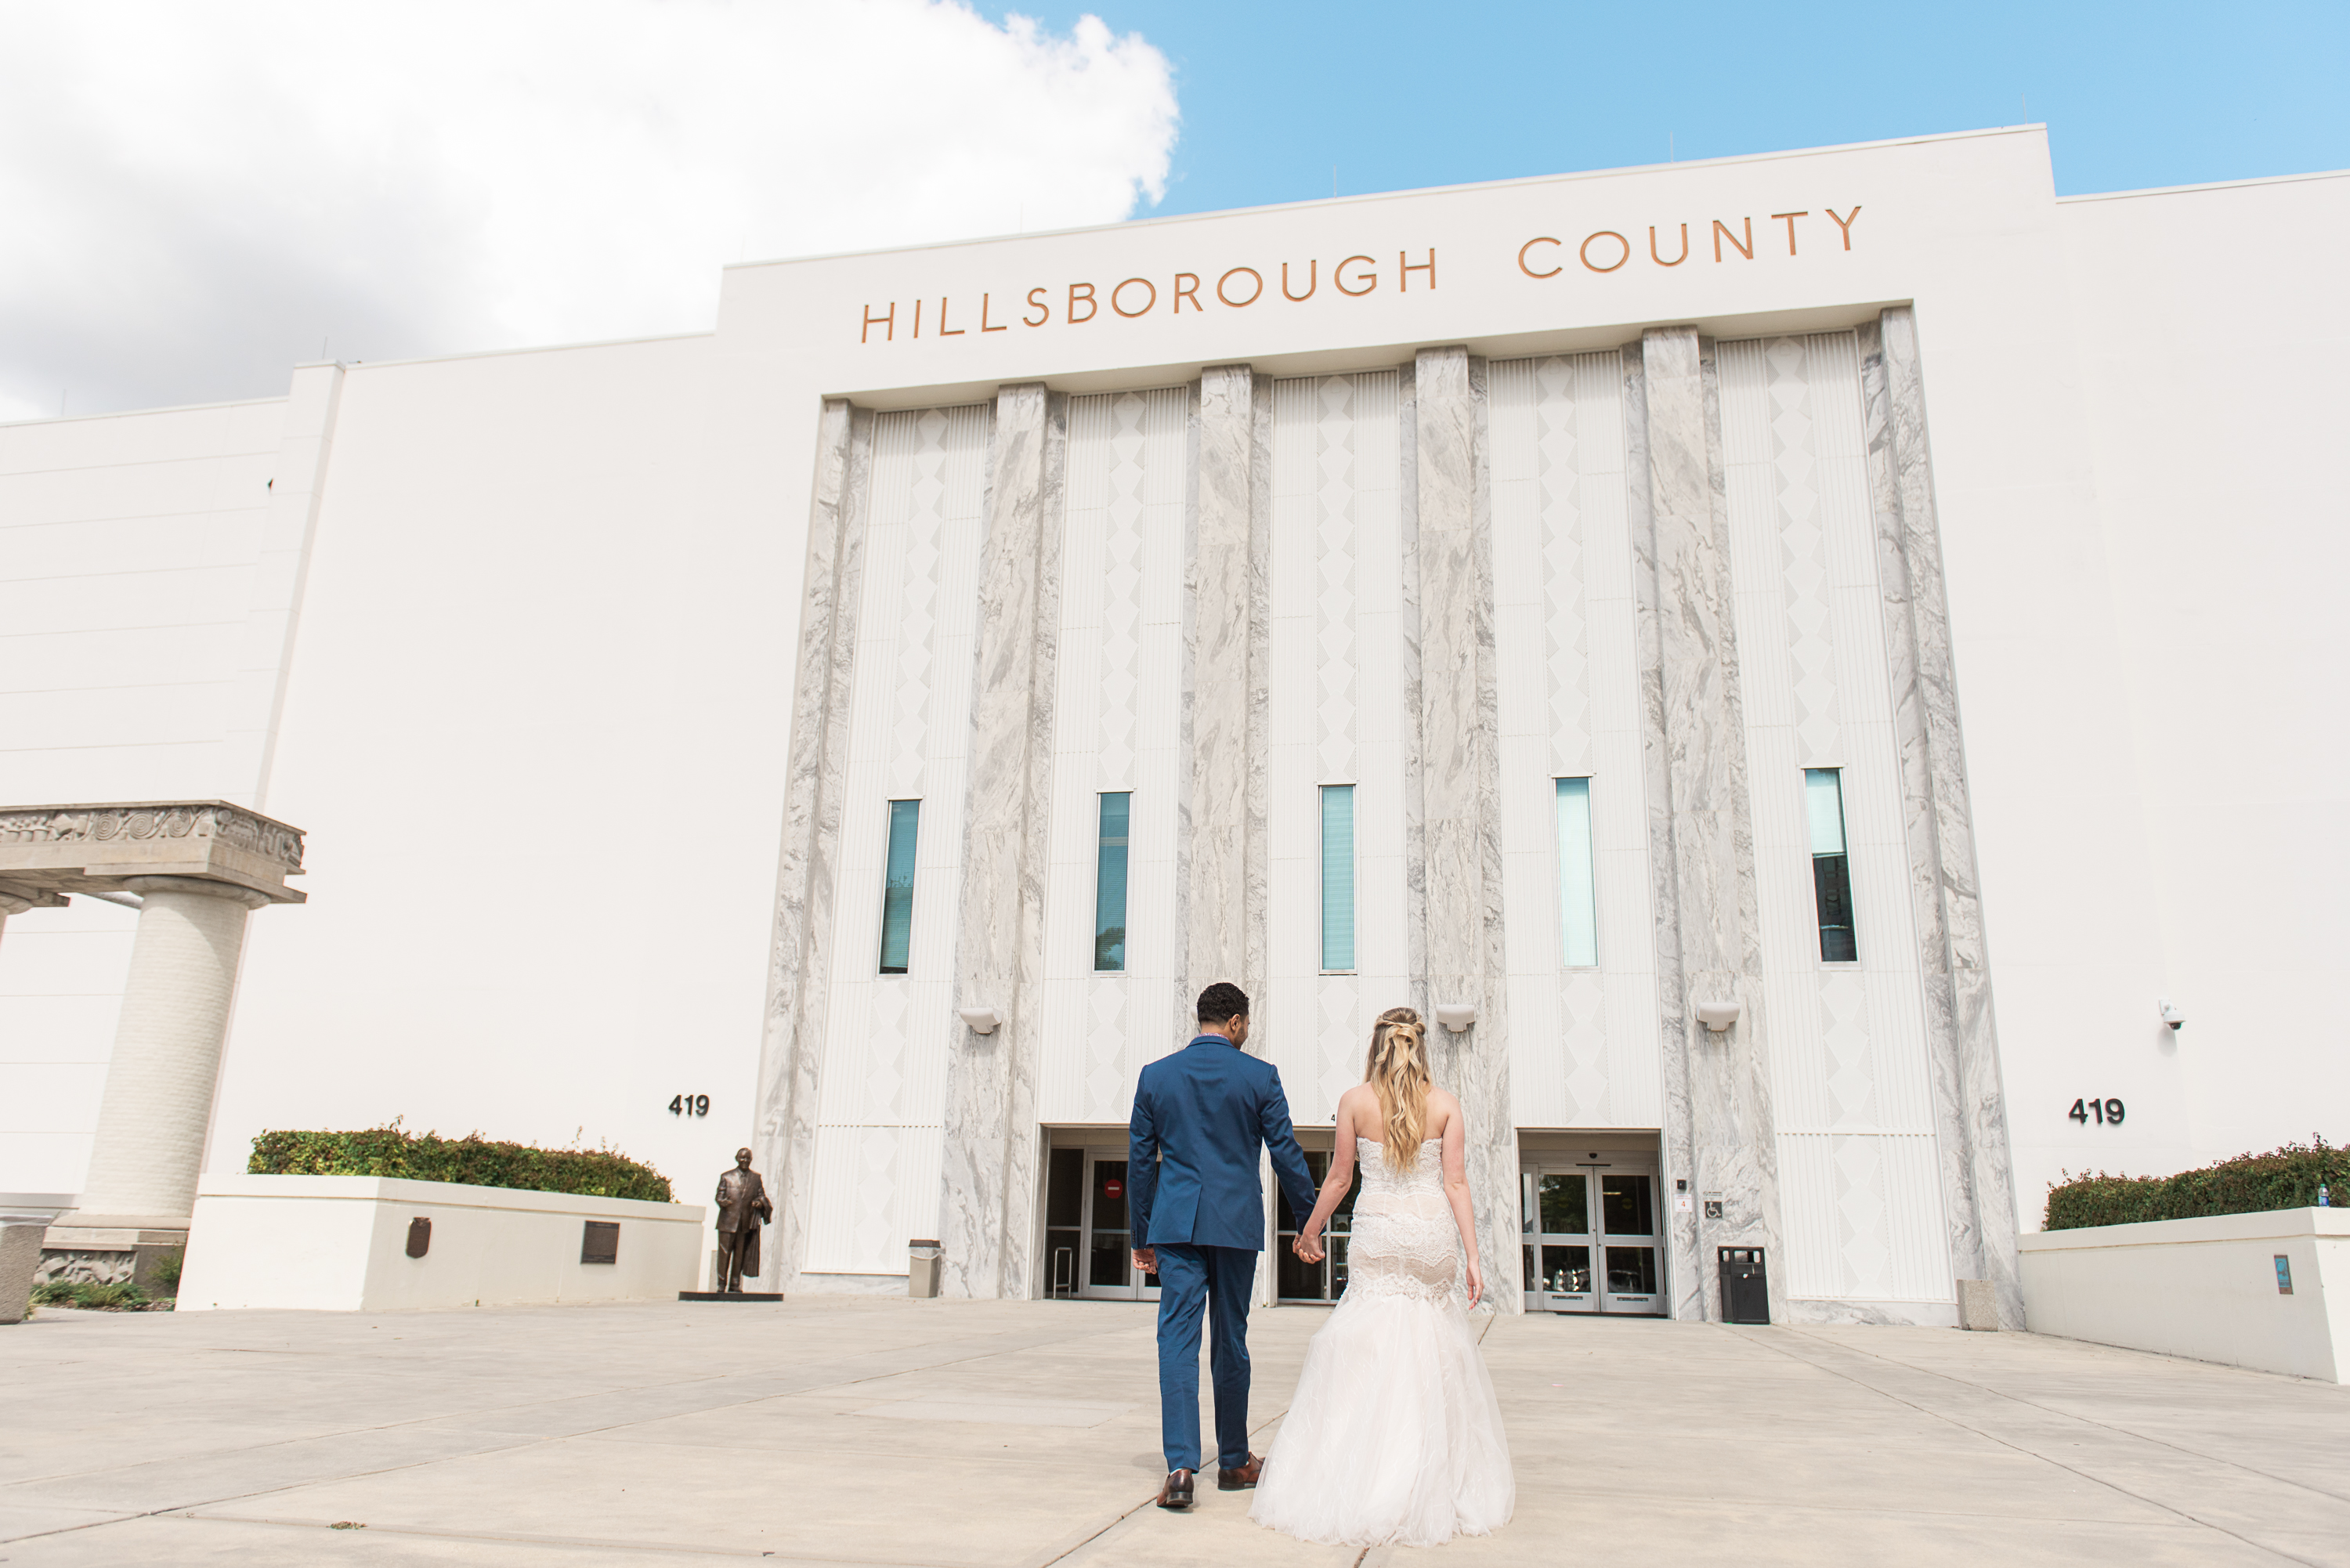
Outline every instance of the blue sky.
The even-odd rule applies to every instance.
[[[2350,167],[2350,0],[2319,4],[1497,4],[1471,6],[1298,4],[1286,0],[1112,0],[1024,11],[1061,30],[1089,10],[1118,32],[1139,31],[1173,60],[1183,122],[1166,201],[1137,215],[1185,213],[1313,198],[1351,193],[1665,161],[1742,154],[2033,121],[2048,124],[2060,194],[2160,186]]]

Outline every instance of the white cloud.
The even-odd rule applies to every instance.
[[[1138,35],[1118,37],[1090,16],[1063,36],[1014,16],[998,26],[952,0],[238,0],[234,3],[0,0],[0,419],[87,411],[280,393],[290,364],[317,358],[375,358],[708,328],[728,261],[1115,221],[1161,193],[1178,120],[1170,63]]]

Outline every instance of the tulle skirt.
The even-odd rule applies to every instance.
[[[1433,1301],[1405,1293],[1361,1293],[1351,1288],[1310,1343],[1294,1400],[1270,1451],[1250,1515],[1255,1522],[1315,1543],[1438,1545],[1456,1535],[1489,1534],[1512,1518],[1515,1482],[1495,1392],[1460,1295]]]

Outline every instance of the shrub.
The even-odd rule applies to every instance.
[[[406,1133],[395,1123],[362,1131],[266,1130],[254,1139],[249,1174],[369,1176],[664,1202],[673,1201],[670,1181],[653,1169],[609,1148],[554,1150],[485,1139],[474,1132],[455,1139]]]
[[[89,1310],[147,1311],[151,1304],[138,1286],[131,1282],[99,1283],[58,1279],[36,1284],[30,1298],[34,1304],[70,1306]]]
[[[2311,1145],[2289,1144],[2265,1154],[2246,1154],[2166,1178],[2064,1173],[2065,1179],[2050,1185],[2044,1227],[2050,1231],[2163,1220],[2266,1211],[2315,1205],[2320,1184],[2329,1185],[2331,1197],[2350,1206],[2350,1150],[2331,1146],[2320,1136]]]
[[[154,1272],[155,1279],[162,1295],[175,1298],[184,1262],[184,1251],[173,1251],[159,1259]]]

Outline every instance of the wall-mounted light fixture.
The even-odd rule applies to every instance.
[[[2185,1019],[2183,1009],[2168,999],[2158,1000],[2158,1008],[2159,1020],[2175,1033],[2183,1029]]]
[[[1741,1015],[1741,1004],[1736,1000],[1722,1001],[1700,1001],[1697,1005],[1698,1019],[1705,1029],[1717,1033],[1727,1032]]]
[[[1476,1020],[1477,1009],[1473,1004],[1456,1003],[1452,1004],[1437,1004],[1433,1010],[1440,1024],[1449,1031],[1457,1033],[1466,1032]]]
[[[997,1011],[991,1007],[965,1007],[958,1010],[960,1018],[974,1033],[984,1035],[994,1033],[1003,1021]]]

